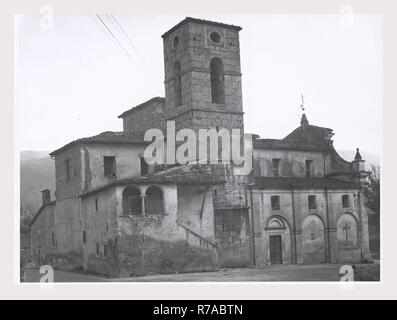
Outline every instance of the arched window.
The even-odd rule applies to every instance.
[[[224,81],[224,70],[223,63],[221,59],[215,57],[211,60],[210,64],[211,82],[211,94],[212,102],[215,103],[224,103],[225,88]]]
[[[182,105],[182,90],[181,71],[181,66],[179,62],[175,62],[174,67],[174,87],[175,97],[174,95],[175,101],[175,106],[179,106]]]
[[[138,188],[134,187],[131,186],[124,189],[123,194],[123,215],[138,215],[142,214],[142,201],[140,195],[140,191]]]
[[[159,187],[155,186],[150,186],[146,191],[146,213],[149,214],[164,214],[163,195],[162,191]]]

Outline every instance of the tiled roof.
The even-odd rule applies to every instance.
[[[224,179],[218,176],[214,175],[211,165],[201,164],[190,164],[188,165],[184,165],[178,166],[144,176],[116,180],[106,185],[87,192],[80,195],[80,197],[85,197],[117,185],[136,184],[164,184],[187,185],[212,185],[225,183]]]
[[[94,136],[82,138],[75,140],[56,150],[50,153],[50,156],[53,156],[59,152],[68,148],[76,144],[91,144],[89,143],[101,144],[147,144],[151,142],[145,142],[134,134],[126,132],[120,132],[106,131]]]
[[[332,143],[331,137],[334,135],[333,130],[329,128],[322,127],[310,125],[302,125],[286,136],[283,140],[292,141],[298,141],[302,143],[306,143],[323,147],[329,147]]]
[[[239,26],[211,21],[207,20],[194,18],[190,17],[186,17],[186,18],[170,29],[162,35],[162,38],[164,38],[183,25],[189,22],[191,22],[201,24],[205,24],[223,28],[231,29],[239,31],[243,29]]]
[[[129,114],[130,113],[138,110],[143,108],[148,105],[153,103],[154,102],[158,102],[163,103],[165,102],[165,98],[163,97],[155,97],[153,98],[152,98],[124,112],[120,115],[119,114],[118,118],[122,118]]]
[[[56,201],[51,201],[41,206],[37,212],[33,217],[31,221],[29,223],[29,227],[31,227],[37,219],[41,213],[44,208],[48,206],[55,205],[56,203]]]
[[[322,189],[326,188],[331,189],[358,189],[361,187],[359,185],[353,182],[339,180],[331,178],[327,178],[323,177],[319,178],[309,177],[311,178],[303,177],[255,177],[255,183],[252,188],[265,189],[288,189],[292,188],[303,189]]]

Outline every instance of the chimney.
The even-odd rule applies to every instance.
[[[41,191],[42,193],[42,204],[43,206],[51,202],[51,197],[50,190],[48,189],[46,189]]]

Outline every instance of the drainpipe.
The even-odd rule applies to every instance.
[[[255,246],[255,241],[254,224],[254,220],[253,203],[252,188],[253,187],[249,186],[250,192],[250,209],[249,209],[251,213],[251,239],[252,261],[253,265],[256,265],[256,261]]]
[[[330,234],[330,230],[329,211],[328,192],[328,190],[325,186],[324,191],[325,191],[326,213],[326,224],[327,222],[326,230],[327,248],[326,252],[327,254],[326,260],[329,264],[331,261],[331,249]]]
[[[295,206],[295,202],[294,189],[291,185],[292,206],[292,212],[293,230],[293,242],[294,246],[293,261],[294,264],[297,264],[297,248],[296,229],[296,225]]]

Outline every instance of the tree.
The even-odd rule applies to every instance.
[[[20,231],[21,233],[25,233],[29,231],[29,224],[37,210],[37,209],[33,204],[29,203],[26,203],[22,204],[21,202],[20,209]]]
[[[371,168],[371,173],[368,178],[368,188],[366,188],[364,194],[365,198],[364,202],[366,206],[369,210],[368,223],[373,226],[379,228],[380,224],[380,167],[372,165]]]

